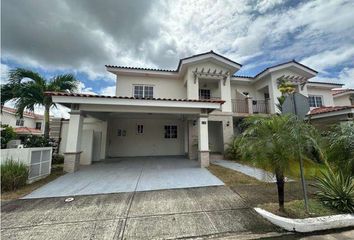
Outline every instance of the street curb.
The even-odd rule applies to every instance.
[[[312,218],[298,219],[294,219],[282,217],[278,216],[263,209],[259,208],[254,208],[254,210],[264,218],[276,225],[288,231],[299,232],[303,233],[316,231],[333,229],[354,226],[354,214],[344,214],[328,216]]]

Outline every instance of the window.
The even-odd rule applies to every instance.
[[[41,130],[42,123],[40,122],[36,122],[36,127],[35,128],[39,130]]]
[[[16,126],[24,126],[24,119],[20,118],[22,119],[17,119],[16,122]]]
[[[134,88],[134,97],[137,98],[153,98],[153,86],[145,85],[135,85]]]
[[[322,96],[309,96],[308,100],[309,102],[309,106],[312,107],[321,107],[323,105],[322,100]]]
[[[144,132],[144,126],[140,124],[137,124],[137,135],[142,135]]]
[[[210,89],[200,89],[199,92],[199,98],[202,99],[210,99],[211,97]]]
[[[165,138],[177,138],[177,126],[175,125],[165,125]]]

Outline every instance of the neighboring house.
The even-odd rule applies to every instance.
[[[35,114],[32,112],[25,111],[22,118],[19,118],[16,113],[16,109],[8,107],[3,106],[2,108],[1,117],[1,124],[5,124],[10,126],[13,127],[17,135],[29,135],[27,134],[36,135],[42,135],[44,132],[44,117],[43,115]]]
[[[326,128],[336,123],[343,123],[354,120],[354,89],[342,89],[334,88],[334,85],[328,85],[328,87],[321,93],[313,95],[318,99],[314,99],[317,108],[312,108],[309,116],[311,123],[319,127]]]
[[[54,102],[59,103],[71,108],[70,121],[63,123],[62,143],[59,151],[65,154],[64,170],[70,172],[77,171],[79,164],[87,164],[110,157],[150,156],[169,155],[185,155],[192,159],[198,159],[201,166],[208,166],[210,153],[224,153],[234,134],[238,132],[239,122],[246,116],[254,114],[269,114],[276,113],[277,97],[282,96],[277,85],[278,79],[283,78],[287,79],[296,85],[296,91],[310,98],[312,108],[324,105],[332,106],[334,102],[331,89],[340,87],[341,84],[316,83],[308,80],[316,76],[316,71],[294,60],[267,68],[253,77],[235,75],[243,65],[211,51],[181,59],[176,70],[151,69],[106,65],[106,69],[117,76],[115,96],[106,96],[72,93],[49,92]]]

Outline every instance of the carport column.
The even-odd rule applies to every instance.
[[[81,150],[81,140],[83,120],[83,117],[80,110],[72,110],[70,113],[70,119],[68,129],[68,134],[67,138],[66,151],[64,154],[65,155],[64,162],[64,171],[69,173],[77,171],[79,167],[80,158]]]
[[[198,123],[198,160],[200,164],[201,167],[205,167],[209,166],[209,150],[208,131],[208,117],[206,116],[200,116],[197,121]]]

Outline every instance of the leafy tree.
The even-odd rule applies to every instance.
[[[6,144],[11,140],[15,139],[16,135],[15,131],[14,130],[11,126],[5,125],[1,125],[1,148],[6,148]]]
[[[9,71],[9,82],[6,84],[1,86],[1,105],[10,100],[15,100],[15,106],[17,109],[17,113],[21,118],[24,110],[34,111],[34,107],[38,105],[44,106],[45,129],[44,134],[45,138],[49,138],[49,112],[51,107],[56,106],[52,101],[52,97],[45,94],[48,91],[54,91],[58,92],[65,91],[75,91],[77,88],[77,81],[73,75],[71,74],[58,75],[48,80],[43,76],[36,72],[21,68],[17,68]]]
[[[313,156],[314,152],[318,153],[315,155],[322,157],[322,153],[318,143],[318,133],[312,126],[303,122],[293,115],[272,115],[267,117],[253,116],[245,119],[245,123],[248,127],[240,136],[238,140],[238,150],[244,160],[249,160],[255,165],[271,171],[275,174],[278,193],[279,210],[284,212],[284,173],[288,171],[295,162],[301,157],[306,160],[310,160]]]

